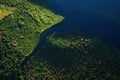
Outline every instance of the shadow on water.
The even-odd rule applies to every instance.
[[[47,0],[47,2],[49,6],[50,7],[58,13],[62,15],[66,18],[65,23],[61,25],[58,25],[55,30],[56,31],[62,32],[73,31],[79,31],[83,33],[87,34],[94,37],[98,38],[104,42],[110,45],[119,47],[120,49],[120,31],[119,33],[120,29],[120,24],[119,24],[116,22],[112,21],[105,16],[95,13],[89,12],[91,13],[86,12],[82,10],[78,9],[80,6],[85,4],[86,2],[87,1],[78,0],[76,0],[76,3],[75,1],[70,1],[70,2],[62,0],[63,1],[51,0]],[[97,1],[93,1],[93,2],[90,1],[88,0],[88,2],[91,2],[91,3],[86,3],[91,7],[90,5],[93,4],[93,6],[96,6],[92,3],[100,3],[99,2],[104,5],[100,7],[107,6],[103,4],[105,4],[109,2],[107,0],[99,1],[101,0]],[[111,3],[107,5],[111,7],[110,4],[114,5],[116,5],[114,4],[119,5],[116,3],[120,1],[111,1],[108,3]],[[77,9],[72,10],[68,7],[69,6],[70,6],[70,4],[72,4],[71,6],[73,7]],[[64,10],[63,7],[63,6],[66,6]],[[63,4],[59,4],[60,1]],[[69,5],[67,7],[66,3],[67,4]],[[69,11],[67,9],[69,8],[70,9]],[[88,7],[87,4],[86,7]],[[117,8],[118,10],[119,8],[119,7]],[[72,12],[69,12],[70,10]],[[83,8],[85,7],[84,5]],[[116,8],[116,6],[114,7]],[[81,5],[78,5],[79,4]],[[73,4],[72,3],[73,2]]]
[[[44,7],[48,7],[46,5],[46,1],[44,0],[28,0],[31,2],[35,4],[37,4],[43,6]]]
[[[26,64],[27,61],[29,61],[29,59],[39,51],[40,51],[40,50],[44,45],[46,41],[46,37],[51,34],[55,32],[64,32],[79,31],[89,35],[90,36],[96,37],[100,39],[104,42],[110,45],[117,46],[119,47],[120,45],[119,40],[120,42],[120,35],[118,35],[120,29],[120,25],[117,24],[111,21],[105,17],[100,15],[87,13],[79,11],[74,11],[70,13],[67,13],[70,15],[66,15],[66,19],[65,19],[64,23],[57,25],[56,25],[53,27],[44,31],[40,37],[40,40],[37,46],[30,56],[27,57],[23,63],[24,64]]]
[[[42,48],[44,45],[46,41],[46,36],[47,36],[53,32],[49,31],[49,29],[46,30],[41,34],[40,39],[37,46],[36,47],[30,55],[26,57],[24,61],[22,62],[21,66],[25,66],[26,65],[29,60],[30,62],[30,60],[32,57],[33,56],[37,54]]]
[[[67,30],[71,31],[72,30],[76,30],[76,29],[91,36],[101,39],[104,42],[111,45],[120,47],[120,37],[119,33],[120,35],[119,29],[120,31],[120,25],[110,20],[106,17],[101,15],[88,13],[83,12],[79,11],[74,11],[70,13],[67,13],[70,15],[66,15],[67,20],[64,27],[66,31]]]
[[[27,63],[32,57],[33,56],[37,54],[42,48],[45,44],[47,39],[46,40],[47,36],[48,36],[54,33],[55,32],[60,32],[55,30],[58,29],[55,27],[60,26],[64,23],[60,23],[62,24],[57,24],[57,25],[51,28],[47,29],[42,33],[41,34],[40,39],[39,37],[39,41],[36,47],[30,55],[26,57],[24,61],[22,62],[21,66],[25,66]]]
[[[59,5],[55,4],[57,5],[51,6],[53,7],[57,7],[53,9],[57,10],[55,11],[58,13],[63,14],[61,15],[65,16],[65,20],[64,23],[57,25],[56,25],[53,27],[44,31],[40,37],[40,40],[37,46],[30,56],[29,56],[23,61],[22,66],[23,66],[29,61],[31,57],[35,55],[37,52],[41,50],[41,49],[44,45],[46,41],[46,37],[51,34],[55,32],[68,32],[79,31],[88,35],[89,36],[95,37],[100,39],[101,40],[105,43],[113,46],[118,46],[116,47],[120,48],[120,37],[119,33],[120,35],[119,29],[120,31],[120,24],[118,24],[112,21],[106,17],[101,15],[89,13],[84,12],[80,10],[73,11],[68,13],[64,13],[62,9]],[[58,7],[58,11],[57,9]]]
[[[40,39],[40,40],[37,46],[34,50],[31,55],[26,58],[22,64],[23,65],[27,63],[27,61],[29,61],[31,57],[35,55],[37,52],[41,50],[41,49],[44,45],[46,41],[46,37],[51,34],[57,32],[70,32],[79,31],[83,33],[88,34],[88,36],[96,37],[100,39],[104,42],[108,44],[114,46],[118,46],[119,48],[120,44],[119,42],[120,40],[120,35],[118,35],[120,28],[120,26],[117,24],[111,21],[105,17],[100,15],[95,14],[91,14],[79,11],[74,11],[70,13],[67,13],[71,15],[67,15],[65,21],[63,23],[56,25],[53,27],[48,29],[41,34]]]

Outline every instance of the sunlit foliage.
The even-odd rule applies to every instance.
[[[24,77],[24,75],[20,76],[23,72],[21,71],[25,69],[21,66],[21,65],[25,58],[31,54],[34,49],[37,45],[39,40],[40,34],[45,30],[62,21],[63,19],[63,17],[58,15],[54,13],[50,10],[40,5],[35,4],[26,0],[0,0],[0,79],[3,80],[12,80],[16,79],[17,80],[20,78]]]

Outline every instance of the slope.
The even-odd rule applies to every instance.
[[[37,45],[41,33],[52,26],[62,21],[63,19],[63,17],[56,14],[48,8],[45,7],[31,2],[32,0],[31,1],[23,0],[0,0],[0,14],[2,14],[0,17],[0,79],[4,80],[7,79],[17,79],[19,78],[18,74],[19,75],[21,71],[21,67],[20,65],[27,55],[28,56],[29,56]],[[44,4],[42,0],[40,0],[41,4]]]
[[[95,38],[89,37],[80,33],[56,33],[58,34],[53,34],[51,35],[47,38],[48,40],[46,44],[40,52],[34,56],[28,64],[27,67],[32,67],[32,69],[29,68],[28,71],[34,73],[30,76],[33,78],[44,80],[44,79],[51,80],[119,80],[120,76],[119,77],[120,71],[119,69],[120,63],[119,64],[120,58],[120,50],[116,48],[108,46],[103,43],[99,40]],[[44,76],[41,76],[40,74],[42,70],[44,74]],[[34,74],[38,74],[40,76],[34,76]],[[27,75],[26,76],[27,78],[31,78]],[[43,67],[44,66],[46,67]]]

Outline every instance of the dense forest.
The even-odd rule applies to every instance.
[[[46,7],[42,6],[40,6],[37,4],[35,4],[34,0],[33,0],[33,4],[32,1],[22,0],[0,0],[0,79],[5,80],[12,79],[12,80],[17,78],[18,80],[19,75],[21,72],[21,64],[27,56],[29,56],[37,45],[39,40],[40,34],[47,29],[54,25],[63,20],[63,17],[56,14],[52,11]],[[44,2],[45,1],[41,0],[41,3],[44,4]]]
[[[0,0],[0,80],[119,80],[120,78],[120,69],[119,71],[120,62],[119,64],[120,58],[120,50],[114,47],[108,46],[99,40],[95,38],[91,37],[88,37],[87,35],[79,33],[80,32],[53,33],[46,37],[46,43],[38,53],[33,55],[27,63],[23,66],[22,64],[26,58],[30,56],[35,48],[36,48],[39,41],[39,39],[42,33],[46,30],[59,23],[65,18],[56,14],[54,11],[50,10],[46,4],[46,0]]]
[[[45,79],[52,80],[119,80],[120,76],[119,77],[120,71],[119,69],[120,63],[119,64],[120,58],[120,50],[116,48],[108,46],[99,40],[95,38],[89,37],[83,34],[76,32],[77,33],[73,32],[74,33],[68,32],[70,33],[54,33],[51,35],[47,37],[47,42],[45,45],[38,54],[35,55],[27,65],[33,68],[35,70],[29,70],[32,74],[32,72],[35,73],[39,71],[44,71]],[[34,77],[33,74],[32,77]],[[38,76],[37,79],[39,79]],[[32,62],[32,66],[31,64]]]

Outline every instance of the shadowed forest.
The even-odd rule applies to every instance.
[[[62,1],[54,0],[0,0],[0,80],[120,80],[120,68],[119,70],[120,62],[120,46],[119,39],[120,41],[119,34],[120,27],[119,18],[119,13],[118,9],[120,8],[117,1],[110,1],[104,0],[106,1],[82,0],[67,1],[61,0]]]

